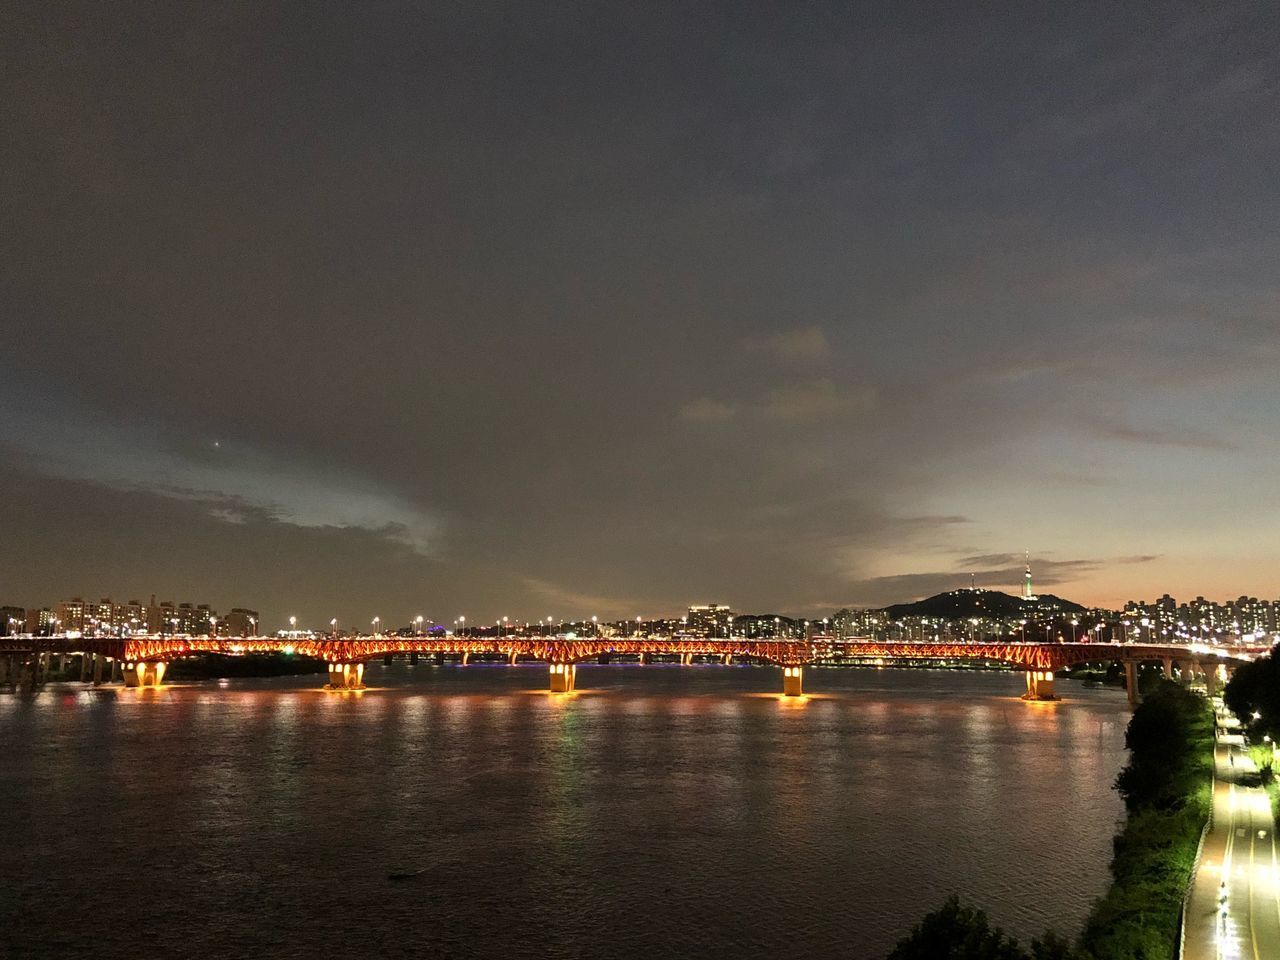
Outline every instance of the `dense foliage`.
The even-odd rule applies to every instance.
[[[1279,644],[1269,656],[1239,666],[1226,686],[1223,695],[1224,704],[1246,724],[1250,740],[1261,744],[1265,735],[1280,741],[1280,659],[1277,655]]]
[[[908,937],[898,943],[888,960],[1029,960],[1068,960],[1071,955],[1066,943],[1051,933],[1042,941],[1033,941],[1030,954],[1020,948],[1017,941],[1005,935],[999,927],[992,927],[983,911],[961,905],[957,897],[952,895],[940,909],[927,915]]]
[[[1132,718],[1125,737],[1131,759],[1116,782],[1129,814],[1123,830],[1114,840],[1111,887],[1095,905],[1074,950],[1051,933],[1032,943],[1029,952],[989,923],[982,911],[964,907],[953,897],[939,910],[930,914],[889,954],[891,960],[1169,960],[1178,934],[1180,912],[1211,803],[1213,719],[1204,699],[1171,682],[1161,681],[1152,688]]]

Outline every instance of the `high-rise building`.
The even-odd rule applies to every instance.
[[[148,625],[148,608],[134,599],[124,604],[116,604],[108,597],[95,602],[78,597],[57,604],[55,616],[58,632],[84,633],[89,635],[106,634],[119,635],[144,631]]]
[[[162,634],[182,634],[199,635],[211,633],[217,613],[207,604],[194,605],[187,602],[175,604],[171,601],[164,601],[151,607],[148,627],[151,632]]]
[[[27,608],[26,615],[25,633],[46,636],[52,633],[54,628],[54,613],[48,608]]]
[[[245,636],[256,636],[258,632],[259,616],[257,610],[235,607],[223,617],[218,631],[232,637]]]
[[[733,615],[732,609],[728,605],[714,604],[689,606],[686,622],[686,628],[689,632],[707,636],[715,636],[728,637]]]

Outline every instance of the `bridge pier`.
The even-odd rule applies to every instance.
[[[361,661],[357,663],[329,663],[328,669],[329,680],[327,685],[327,689],[340,690],[355,690],[364,689],[363,679],[364,665]]]
[[[463,652],[460,657],[459,661],[460,665],[469,665],[470,652]]]
[[[1136,708],[1140,702],[1140,695],[1138,690],[1137,671],[1137,662],[1128,660],[1123,663],[1125,679],[1125,685],[1129,704],[1132,708]]]
[[[641,652],[639,655],[639,662],[642,666],[649,663],[649,654],[645,652]]]
[[[732,665],[732,654],[725,654],[723,657],[723,665]]]
[[[550,681],[550,692],[555,693],[569,693],[574,691],[576,680],[576,665],[572,663],[562,663],[552,662],[549,667]]]
[[[783,666],[783,697],[796,697],[803,696],[803,669],[801,665]]]
[[[1193,679],[1194,669],[1194,664],[1187,661],[1179,661],[1178,665],[1179,671],[1179,680],[1183,687],[1190,687]]]
[[[680,664],[685,666],[692,665],[693,661],[693,654],[689,653],[684,653],[680,655]]]
[[[119,659],[112,659],[109,661],[111,666],[110,675],[110,682],[118,682],[122,680],[121,663]]]
[[[1216,663],[1212,663],[1203,669],[1205,678],[1206,693],[1211,698],[1216,695],[1218,691],[1219,675],[1219,667]]]
[[[1166,679],[1173,680],[1173,659],[1167,657],[1162,659],[1162,664],[1163,674]]]
[[[383,661],[385,666],[391,666],[393,662],[394,655],[389,653],[384,656]]]
[[[1024,700],[1033,701],[1050,701],[1057,700],[1054,685],[1054,674],[1052,670],[1032,670],[1026,672],[1026,692],[1023,697]]]
[[[92,682],[95,686],[100,685],[103,681],[103,667],[105,658],[97,653],[91,654],[92,660]]]
[[[510,652],[508,659],[508,663],[513,666],[517,664],[518,653],[514,650]]]
[[[90,673],[91,659],[90,654],[80,653],[80,682],[88,682],[90,679]]]
[[[411,665],[416,665],[419,661],[419,653],[411,653],[409,661]]]
[[[161,685],[168,664],[162,661],[154,662],[137,662],[129,661],[124,665],[124,680],[126,687],[157,687]],[[95,683],[101,683],[101,660],[95,659]]]
[[[10,685],[12,682],[12,657],[9,655],[4,655],[0,660],[0,685]]]

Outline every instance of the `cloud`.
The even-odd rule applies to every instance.
[[[900,574],[863,579],[852,583],[853,605],[888,605],[920,599],[938,593],[967,587],[972,583],[989,589],[1014,588],[1022,582],[1025,567],[1022,555],[997,553],[967,557],[958,561],[961,569]],[[1037,589],[1071,582],[1105,567],[1107,563],[1105,559],[1037,560],[1033,559],[1032,565],[1034,584]],[[1137,562],[1146,562],[1154,557],[1126,558]],[[992,566],[981,566],[985,562],[991,562]]]
[[[872,409],[877,401],[876,392],[872,387],[851,393],[841,391],[830,379],[822,378],[815,380],[773,388],[767,395],[762,405],[765,415],[772,419],[791,422],[811,422],[825,419],[843,412]]]
[[[126,426],[108,421],[61,398],[0,396],[0,447],[15,455],[15,465],[44,476],[94,483],[118,491],[134,491],[202,505],[214,519],[233,524],[268,521],[312,528],[360,528],[404,544],[424,555],[431,553],[441,524],[433,514],[355,473],[229,441],[195,443],[162,425]]]
[[[678,415],[680,419],[692,422],[703,423],[719,423],[728,421],[734,418],[738,411],[738,405],[719,401],[709,398],[701,398],[690,402],[681,407]]]
[[[744,341],[743,348],[750,353],[766,355],[778,360],[789,362],[809,363],[825,361],[831,355],[831,349],[823,330],[816,326],[810,326],[772,335],[753,337]]]
[[[1103,419],[1090,424],[1093,431],[1102,438],[1120,442],[1216,451],[1226,451],[1238,448],[1221,435],[1202,430],[1186,428],[1166,428],[1146,426],[1136,426],[1119,421]]]
[[[548,615],[566,620],[581,619],[597,615],[607,618],[626,617],[645,615],[638,601],[598,595],[576,591],[543,579],[525,576],[523,582],[533,596],[559,608]]]
[[[958,562],[961,567],[967,568],[977,568],[1008,565],[1017,563],[1024,555],[1009,553],[994,553],[969,556],[961,558]]]
[[[875,388],[869,387],[852,390],[844,390],[827,377],[774,387],[757,400],[747,403],[728,402],[705,397],[685,403],[678,411],[679,419],[689,422],[706,424],[721,423],[736,419],[743,412],[773,420],[791,423],[818,422],[843,413],[868,410],[876,406],[878,394]]]

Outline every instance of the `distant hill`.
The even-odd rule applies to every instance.
[[[901,619],[905,617],[925,617],[939,619],[966,619],[976,617],[999,619],[1082,613],[1087,608],[1047,593],[1029,601],[997,590],[963,589],[936,595],[916,602],[889,606],[885,612],[890,619]]]

